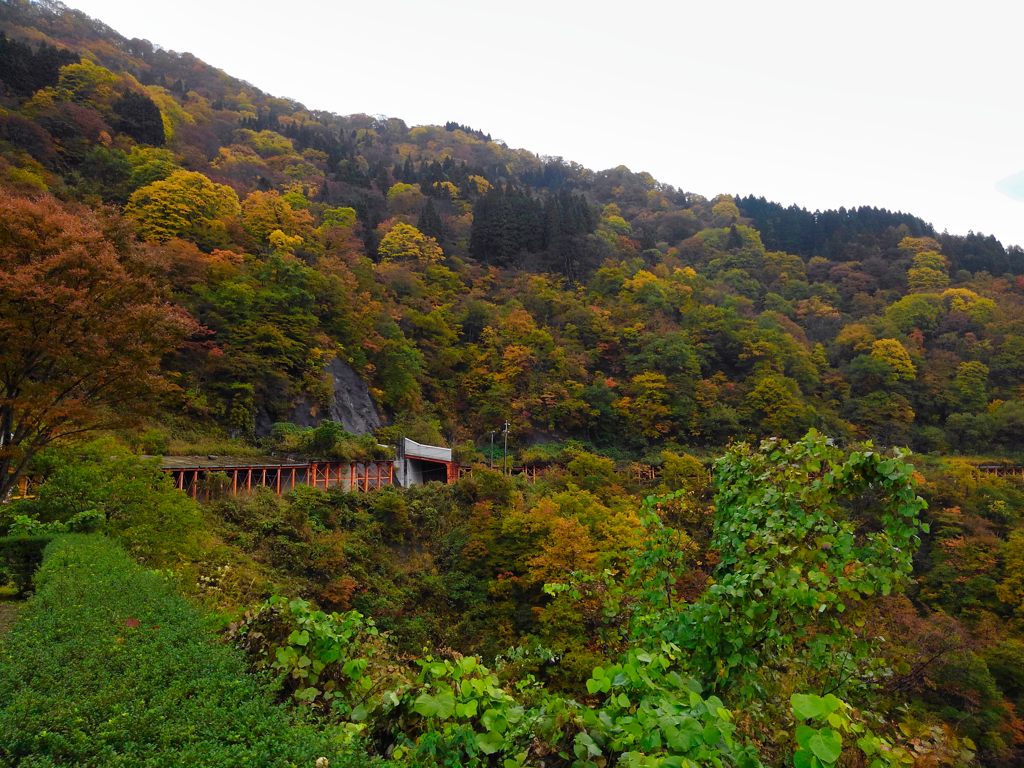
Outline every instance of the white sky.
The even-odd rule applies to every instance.
[[[524,0],[509,5],[466,0],[368,0],[340,3],[305,0],[177,0],[173,1],[69,0],[70,4],[130,37],[146,38],[169,49],[188,52],[272,94],[294,98],[312,109],[397,116],[410,125],[458,121],[540,154],[559,155],[596,170],[623,164],[691,192],[753,194],[811,210],[869,205],[910,212],[951,233],[981,232],[1024,247],[1024,204],[997,192],[994,184],[1024,170],[1024,61],[1019,53],[1024,7],[1020,0],[958,2],[757,0],[606,3]]]

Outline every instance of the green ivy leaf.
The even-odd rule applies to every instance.
[[[575,738],[577,757],[584,757],[578,753],[580,745],[586,748],[583,754],[596,757],[601,755],[601,750],[590,736],[585,731],[577,734]]]
[[[508,721],[502,714],[493,709],[488,709],[481,718],[481,722],[488,731],[493,731],[499,733],[504,733],[508,728]]]
[[[825,703],[821,697],[811,694],[793,694],[791,697],[791,703],[794,715],[797,720],[816,719],[821,717],[827,714],[828,710]]]
[[[307,688],[302,688],[296,691],[294,695],[297,700],[302,701],[310,701],[314,700],[319,692],[317,688],[313,687],[305,687]]]
[[[801,749],[805,750],[809,749],[809,742],[810,738],[817,734],[817,730],[805,725],[801,725],[796,728],[795,736],[798,744]]]
[[[475,739],[477,745],[481,751],[488,755],[498,752],[505,745],[505,740],[502,735],[494,731],[490,731],[486,733],[476,734]]]
[[[827,728],[822,729],[810,739],[808,745],[811,751],[824,763],[831,765],[838,759],[842,751],[842,740],[840,735],[834,730]]]
[[[448,718],[454,713],[455,707],[454,697],[449,694],[440,694],[436,697],[426,693],[422,693],[415,701],[413,709],[418,713],[426,717],[437,717],[443,720]]]

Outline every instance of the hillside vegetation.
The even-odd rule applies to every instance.
[[[868,437],[921,450],[1012,451],[1024,438],[1021,308],[1024,253],[982,235],[949,236],[911,215],[868,208],[811,213],[748,197],[702,198],[623,167],[597,172],[563,160],[510,148],[462,125],[407,127],[400,119],[323,113],[261,92],[191,57],[122,38],[101,24],[52,2],[0,4],[4,28],[3,175],[11,194],[56,194],[72,215],[86,207],[113,206],[147,246],[145,258],[175,302],[200,325],[163,365],[173,386],[164,408],[244,437],[261,421],[285,421],[298,394],[327,398],[320,371],[329,358],[339,356],[368,381],[379,404],[411,436],[478,441],[509,418],[514,446],[555,434],[636,455],[661,444],[718,445],[735,436],[799,436],[812,425],[838,438]]]
[[[115,543],[103,537],[70,536],[51,543],[43,568],[36,576],[37,593],[3,648],[0,667],[0,762],[5,765],[62,765],[213,766],[311,764],[334,749],[329,738],[293,721],[256,679],[245,675],[242,657],[205,639],[200,616],[155,573],[144,573]]]
[[[509,146],[465,124],[410,127],[396,117],[327,114],[266,93],[195,58],[131,39],[59,3],[0,0],[0,498],[3,574],[32,596],[0,649],[0,765],[347,764],[693,768],[697,766],[1012,766],[1024,759],[1024,476],[984,474],[977,465],[1017,466],[1024,443],[1024,251],[981,234],[951,235],[910,214],[867,207],[813,213],[750,196],[689,193],[623,167],[599,171]],[[382,459],[400,436],[451,447],[473,474],[454,483],[360,494],[306,487],[278,497],[266,489],[194,503],[144,454],[299,455],[349,461]],[[346,363],[365,383],[386,424],[373,435],[351,436],[330,420],[308,430],[289,423],[297,402],[326,414],[333,394],[326,367]],[[513,462],[541,468],[537,478],[490,470],[491,438],[506,423]],[[55,535],[33,586],[25,553]],[[26,498],[7,501],[27,476],[41,481]]]

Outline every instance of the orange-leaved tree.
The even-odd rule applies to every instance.
[[[76,437],[95,430],[126,425],[135,419],[141,406],[166,386],[159,372],[159,359],[199,327],[186,312],[165,302],[145,252],[136,247],[133,236],[117,220],[64,204],[52,197],[23,198],[0,190],[0,493],[4,500],[34,455],[53,441]]]

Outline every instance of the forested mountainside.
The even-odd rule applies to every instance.
[[[44,481],[0,506],[0,578],[33,595],[0,651],[0,765],[315,765],[482,766],[562,768],[736,766],[1014,766],[1024,759],[1024,475],[1024,251],[981,234],[951,235],[910,214],[865,207],[815,213],[733,193],[705,199],[624,167],[599,171],[514,148],[462,123],[410,127],[395,117],[326,114],[268,94],[195,58],[132,39],[55,1],[0,0],[0,501],[9,498],[19,473]],[[450,446],[473,474],[450,484],[357,493],[302,487],[280,497],[262,488],[233,497],[211,483],[208,503],[197,505],[140,453],[283,454],[354,459],[380,458],[400,436]],[[364,380],[385,426],[357,439],[329,420],[314,429],[285,424],[298,401],[326,413],[333,394],[327,370],[341,361]],[[544,469],[530,478],[488,469],[490,439],[507,421],[513,460]],[[224,647],[208,643],[198,607],[223,631]]]
[[[247,434],[258,420],[284,420],[299,393],[324,398],[320,369],[332,355],[347,361],[368,381],[379,404],[406,433],[458,442],[479,438],[509,418],[514,445],[529,444],[547,433],[639,453],[664,442],[717,445],[735,436],[797,436],[813,425],[837,437],[868,436],[925,450],[1000,451],[1014,448],[1024,437],[1021,307],[1024,252],[982,235],[950,236],[911,215],[865,207],[813,213],[748,196],[701,197],[623,167],[602,171],[508,147],[460,124],[409,127],[398,118],[329,115],[265,93],[193,58],[130,39],[57,3],[4,2],[3,14],[3,179],[15,194],[51,192],[70,205],[116,207],[150,248],[178,303],[203,327],[164,366],[177,388],[166,407]]]

